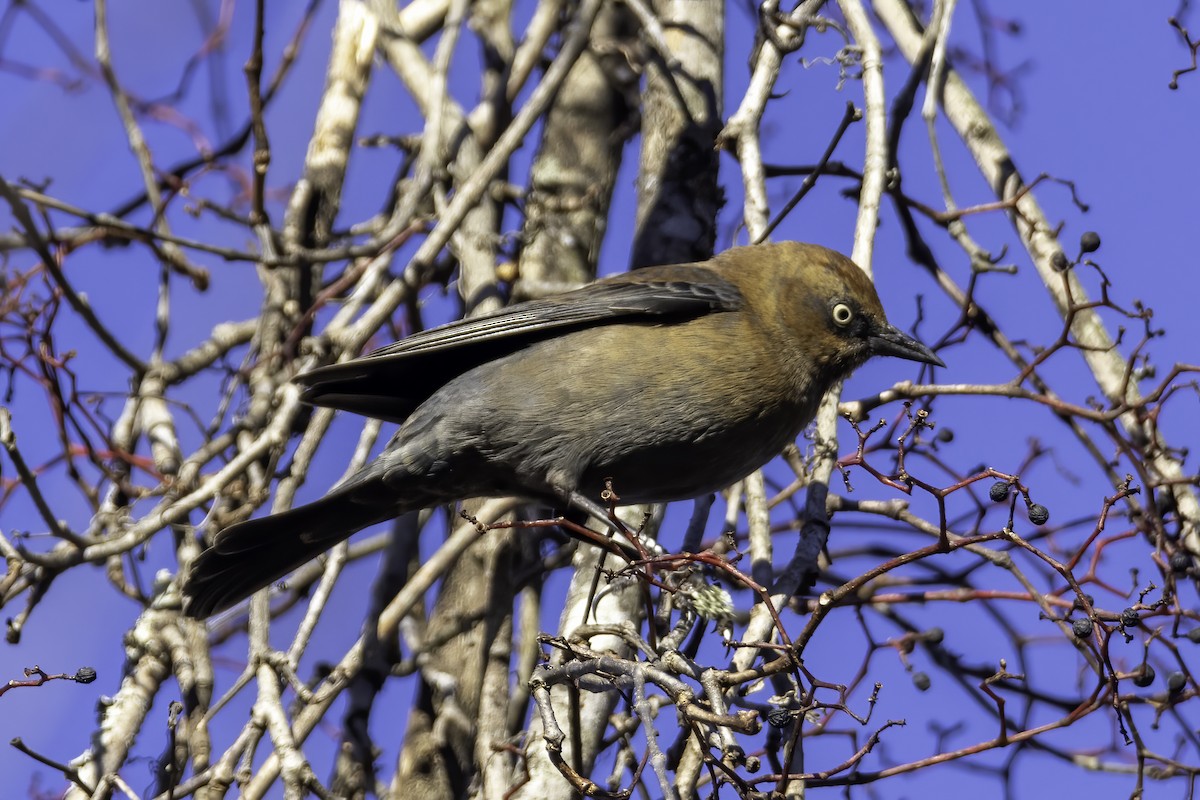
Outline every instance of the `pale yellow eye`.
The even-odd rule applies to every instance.
[[[853,320],[853,312],[849,305],[845,303],[837,303],[832,310],[832,318],[835,324],[841,327],[847,326]]]

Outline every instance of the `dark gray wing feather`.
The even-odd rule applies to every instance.
[[[683,320],[714,312],[737,310],[743,300],[735,285],[701,264],[649,268],[591,284],[574,291],[513,306],[490,315],[462,320],[417,334],[350,361],[316,369],[295,378],[305,389],[302,399],[314,405],[336,408],[395,422],[402,422],[412,411],[448,381],[480,365],[512,353],[549,338],[591,326],[619,323],[658,323]]]

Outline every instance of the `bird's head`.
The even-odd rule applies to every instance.
[[[795,338],[797,354],[810,365],[815,366],[831,381],[844,376],[873,356],[893,356],[945,367],[942,360],[928,347],[889,323],[872,282],[860,268],[843,255],[818,245],[785,242],[739,249],[755,263],[748,269],[750,282],[738,281],[741,290],[757,294],[756,301],[773,312],[775,323]]]

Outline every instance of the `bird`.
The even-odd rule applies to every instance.
[[[731,248],[703,262],[647,267],[608,277],[578,288],[421,332],[365,355],[297,375],[302,401],[400,424],[382,453],[315,502],[225,528],[192,563],[182,588],[185,614],[198,620],[227,609],[365,527],[411,511],[472,497],[517,496],[608,519],[598,500],[609,480],[623,504],[671,502],[713,493],[741,479],[777,455],[812,420],[825,391],[873,356],[890,356],[945,367],[933,350],[889,323],[871,279],[846,256],[817,244],[783,242]]]

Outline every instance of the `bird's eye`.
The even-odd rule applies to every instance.
[[[853,318],[853,312],[849,305],[845,303],[838,303],[832,307],[832,318],[835,324],[841,327],[847,326]]]

